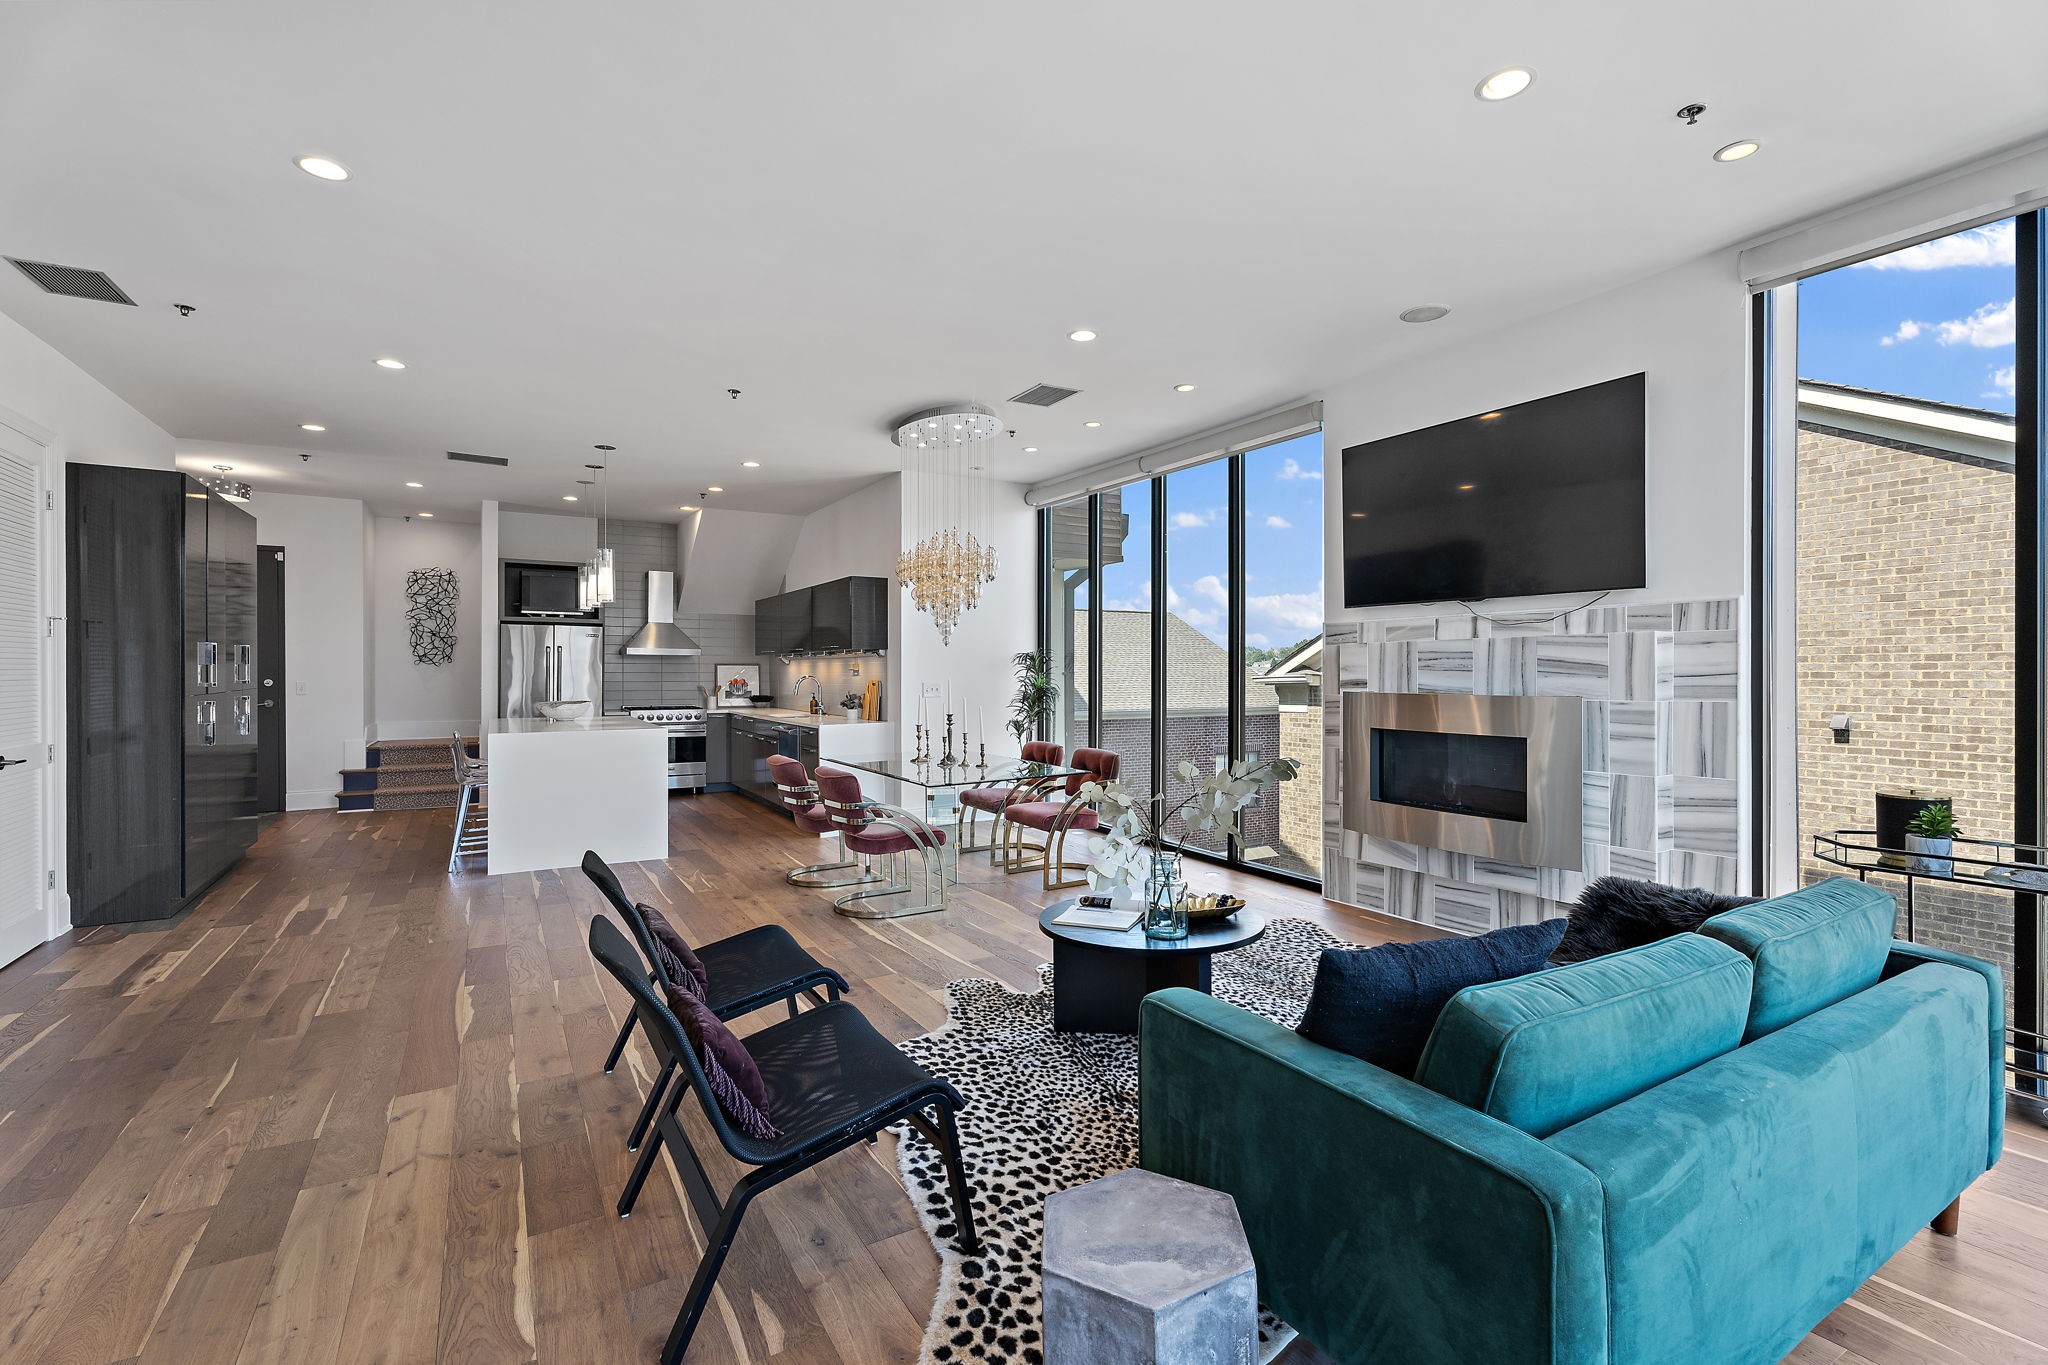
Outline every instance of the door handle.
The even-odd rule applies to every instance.
[[[276,704],[273,699],[265,699],[258,703],[262,708],[273,708]]]
[[[18,766],[27,764],[30,761],[26,759],[8,759],[0,755],[0,769],[4,769],[12,766]]]

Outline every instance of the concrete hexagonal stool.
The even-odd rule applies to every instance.
[[[1257,1355],[1256,1272],[1232,1196],[1136,1168],[1051,1195],[1046,1202],[1043,1265],[1046,1365],[1248,1365]]]

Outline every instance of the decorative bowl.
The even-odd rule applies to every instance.
[[[1188,896],[1184,902],[1189,923],[1216,921],[1227,919],[1247,904],[1242,898],[1225,894],[1211,896]]]
[[[566,721],[580,719],[588,715],[591,709],[591,702],[585,698],[574,700],[549,700],[536,703],[537,708],[543,716],[551,721]]]

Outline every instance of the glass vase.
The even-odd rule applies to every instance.
[[[1142,923],[1145,935],[1151,939],[1178,940],[1188,936],[1188,924],[1180,853],[1154,849],[1145,884],[1145,911]]]

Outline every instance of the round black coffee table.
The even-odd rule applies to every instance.
[[[1188,937],[1177,940],[1148,939],[1139,926],[1120,932],[1053,924],[1054,918],[1077,903],[1069,898],[1047,908],[1038,919],[1041,930],[1053,940],[1054,1028],[1059,1031],[1136,1033],[1141,999],[1148,993],[1176,986],[1209,992],[1214,954],[1246,946],[1263,936],[1267,922],[1248,906],[1226,920],[1190,923]]]

